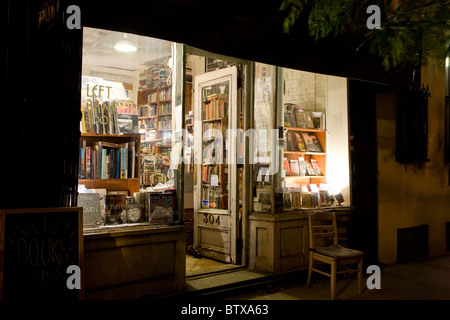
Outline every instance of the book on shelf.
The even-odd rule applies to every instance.
[[[306,128],[306,116],[305,112],[302,111],[295,114],[296,120],[296,127],[301,128]]]
[[[126,194],[106,194],[104,204],[105,220],[105,225],[113,225],[122,224],[126,222]]]
[[[292,209],[293,208],[292,203],[292,196],[290,192],[283,192],[283,209],[288,210]]]
[[[128,150],[129,154],[128,159],[129,159],[128,164],[128,173],[127,177],[130,178],[134,178],[135,176],[136,161],[136,156],[135,143],[133,142],[128,142]]]
[[[305,163],[306,171],[307,175],[310,176],[314,176],[316,175],[314,170],[311,164],[311,163],[306,161]]]
[[[138,134],[139,132],[138,120],[138,116],[134,114],[118,114],[118,121],[119,133],[122,134]]]
[[[85,150],[86,156],[86,179],[92,179],[92,147],[86,147],[86,152]]]
[[[317,152],[323,152],[323,150],[319,140],[314,134],[310,134],[310,135],[315,146]]]
[[[313,159],[311,159],[311,165],[314,171],[315,175],[320,176],[322,175],[322,173],[318,163],[317,160]]]
[[[289,111],[285,110],[284,115],[284,125],[285,127],[289,127],[291,126],[290,122]]]
[[[302,132],[301,135],[305,143],[306,149],[309,152],[315,152],[317,151],[316,146],[313,141],[312,136],[311,136],[307,133],[306,132]]]
[[[292,176],[299,176],[299,165],[298,160],[289,160],[290,164],[290,167]]]
[[[289,116],[290,124],[291,127],[295,127],[297,126],[296,123],[296,115],[291,111],[289,110],[287,111]]]
[[[302,138],[300,134],[298,132],[294,132],[294,135],[296,140],[297,150],[301,152],[306,152],[307,150],[305,143]]]
[[[319,190],[318,194],[319,198],[319,205],[322,206],[330,206],[331,204],[331,197],[328,190]]]
[[[285,170],[286,176],[291,176],[291,171],[288,159],[286,158],[284,158],[283,161],[283,170]]]
[[[108,101],[108,100],[101,102],[97,99],[93,98],[92,103],[92,110],[85,107],[82,108],[82,119],[83,123],[82,128],[82,133],[101,134],[119,134],[119,127],[118,114],[115,100]]]
[[[80,179],[85,179],[86,177],[86,157],[85,153],[86,147],[86,141],[84,138],[82,141],[82,144],[80,148],[79,159],[79,173],[78,175]]]
[[[301,208],[301,195],[300,188],[292,188],[291,187],[290,192],[292,196],[292,208],[297,209]]]
[[[299,157],[298,161],[299,165],[299,175],[302,176],[306,176],[306,163],[303,157]]]
[[[102,214],[100,197],[100,193],[96,193],[88,192],[90,193],[85,193],[79,192],[77,199],[77,206],[83,208],[83,228],[92,228],[100,226],[102,223]]]
[[[295,143],[294,142],[292,135],[292,132],[288,130],[286,130],[286,135],[285,133],[287,144],[287,151],[297,151],[297,147]]]
[[[313,129],[314,129],[314,126],[311,115],[311,112],[307,111],[305,111],[306,123],[306,128]]]
[[[90,179],[123,179],[136,177],[136,166],[138,159],[138,155],[135,149],[135,142],[115,143],[104,141],[95,141],[90,149],[91,156],[89,168],[90,175],[85,178]]]
[[[322,112],[313,112],[312,111],[311,116],[313,123],[313,125],[315,129],[325,130],[325,114]]]

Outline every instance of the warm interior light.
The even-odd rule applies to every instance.
[[[127,39],[127,35],[125,34],[123,39],[120,40],[115,44],[114,49],[119,51],[126,52],[133,52],[137,50],[136,46],[134,46],[132,42]]]

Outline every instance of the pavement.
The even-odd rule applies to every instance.
[[[329,278],[317,273],[313,273],[310,287],[306,288],[307,270],[282,276],[253,271],[246,269],[237,269],[215,275],[208,275],[198,278],[191,278],[187,280],[188,289],[185,295],[181,295],[180,299],[190,300],[194,299],[239,300],[330,300],[330,285]],[[363,288],[361,296],[357,292],[357,283],[356,274],[344,275],[339,275],[336,285],[336,300],[450,300],[450,255],[429,258],[425,258],[407,263],[400,263],[380,268],[379,289],[375,287],[376,281],[372,273],[366,273],[363,277]]]
[[[307,270],[282,276],[252,271],[244,268],[215,275],[187,279],[187,292],[177,297],[173,310],[174,315],[184,315],[186,310],[191,315],[195,315],[195,310],[208,307],[216,310],[214,314],[203,314],[202,317],[232,319],[236,318],[281,319],[294,316],[298,317],[309,316],[313,310],[319,318],[331,316],[336,317],[355,318],[368,317],[372,318],[397,316],[401,318],[417,317],[426,314],[428,318],[437,318],[449,313],[450,307],[450,254],[445,256],[426,258],[406,263],[401,263],[380,268],[381,274],[379,283],[380,287],[369,289],[367,283],[372,287],[376,282],[370,273],[364,275],[362,295],[358,295],[356,275],[339,275],[336,287],[336,300],[330,301],[330,285],[329,278],[313,272],[310,288],[306,288]]]

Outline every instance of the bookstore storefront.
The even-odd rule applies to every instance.
[[[131,34],[84,27],[83,31],[82,106],[78,192],[78,205],[84,209],[84,232],[85,299],[110,298],[124,298],[180,292],[184,289],[186,274],[186,248],[192,248],[205,259],[252,269],[279,273],[306,268],[308,260],[307,212],[321,210],[336,211],[344,224],[351,216],[347,106],[347,79],[296,70],[214,54],[173,42]]]

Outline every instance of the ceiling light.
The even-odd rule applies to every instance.
[[[122,52],[133,52],[137,50],[136,46],[129,40],[127,39],[127,35],[125,34],[123,39],[120,40],[115,44],[114,49]]]

